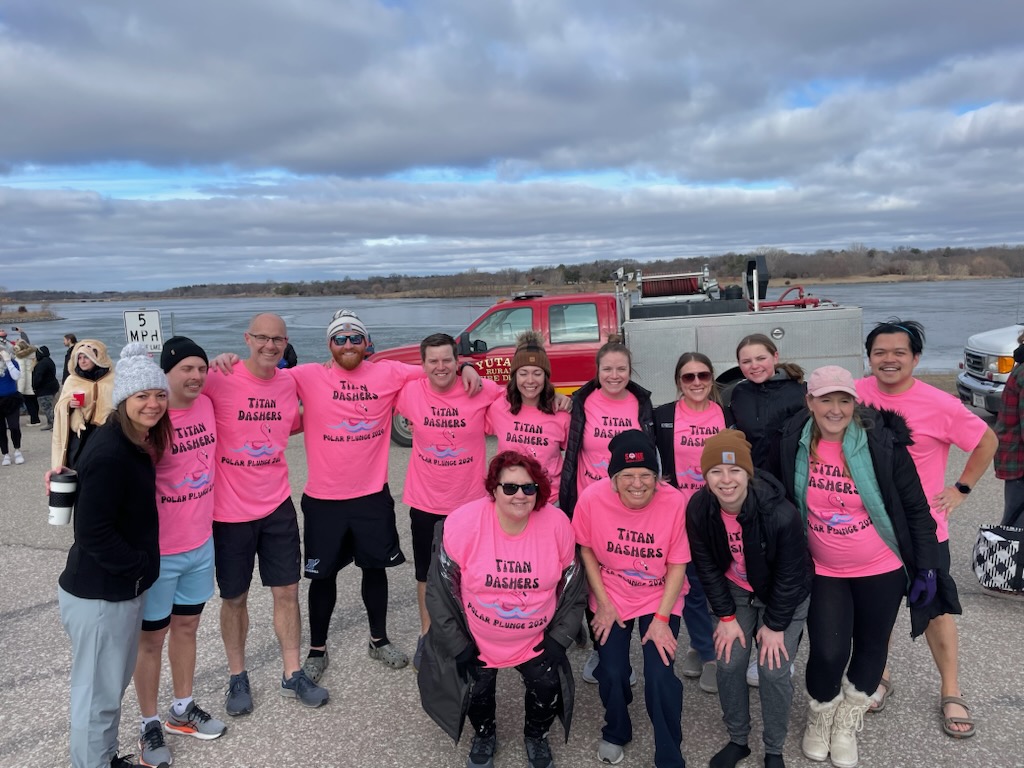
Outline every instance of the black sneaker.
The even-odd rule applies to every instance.
[[[253,701],[247,671],[242,672],[236,675],[231,675],[226,693],[225,708],[228,714],[232,716],[237,716],[251,713],[253,709]]]
[[[281,687],[281,695],[285,697],[296,698],[306,707],[317,708],[326,704],[329,700],[329,694],[327,690],[312,682],[302,669],[292,674],[290,678],[286,679],[282,678]]]
[[[139,764],[134,762],[134,755],[128,754],[130,755],[118,756],[115,754],[110,763],[110,768],[143,768]]]
[[[468,759],[466,764],[466,768],[493,768],[494,764],[493,757],[497,750],[497,746],[496,733],[489,736],[484,736],[474,735]]]
[[[554,764],[547,735],[538,738],[530,737],[524,737],[524,742],[530,768],[554,768]]]

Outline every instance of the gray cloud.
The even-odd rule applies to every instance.
[[[11,0],[0,15],[0,171],[0,253],[7,287],[123,288],[246,279],[305,279],[396,272],[423,273],[621,257],[646,258],[774,246],[805,250],[864,242],[881,247],[1020,242],[1021,156],[1024,140],[1024,9],[1014,4],[941,1],[754,4],[670,1],[630,4],[600,0],[548,2],[265,0],[159,3],[89,0]],[[149,168],[172,177],[144,200],[108,192],[108,183],[73,181],[76,167]],[[200,199],[178,199],[172,188],[190,184],[188,170],[201,174]]]

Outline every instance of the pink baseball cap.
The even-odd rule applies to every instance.
[[[818,397],[835,392],[843,392],[856,398],[857,394],[854,379],[851,373],[842,366],[830,365],[818,368],[811,373],[808,383],[807,391],[811,396]]]

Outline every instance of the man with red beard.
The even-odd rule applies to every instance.
[[[318,363],[300,365],[286,372],[294,378],[304,410],[304,437],[308,466],[308,480],[300,503],[304,514],[305,575],[310,581],[308,600],[311,648],[303,669],[312,680],[318,681],[328,666],[327,635],[337,596],[337,574],[352,561],[362,570],[362,595],[369,622],[368,656],[396,670],[408,665],[408,656],[390,643],[386,630],[388,594],[387,570],[406,561],[399,544],[393,500],[387,481],[390,429],[396,398],[407,382],[425,375],[420,367],[387,360],[366,360],[370,338],[365,325],[353,311],[339,310],[327,328],[327,344],[334,362],[329,367]],[[468,365],[463,384],[471,393],[479,390],[479,375]]]

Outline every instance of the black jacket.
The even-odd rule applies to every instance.
[[[149,456],[130,442],[113,418],[95,430],[77,460],[78,493],[74,516],[74,541],[68,554],[66,566],[59,578],[59,584],[67,592],[77,597],[115,602],[135,598],[149,588],[158,576],[160,564],[158,516],[155,491],[155,467]]]
[[[915,465],[908,449],[913,443],[910,430],[902,416],[895,412],[857,405],[854,416],[864,427],[872,466],[886,512],[892,524],[900,557],[911,580],[917,571],[938,568],[939,554],[935,523]],[[794,415],[784,427],[780,437],[779,450],[780,476],[789,498],[795,503],[794,483],[796,471],[796,459],[801,435],[810,413]],[[921,635],[932,615],[930,609],[911,608],[912,636]]]
[[[32,371],[32,386],[34,393],[38,396],[52,396],[58,394],[60,390],[60,383],[57,378],[55,365],[46,346],[41,346],[36,352],[36,363]]]
[[[579,455],[582,449],[586,417],[584,404],[587,398],[600,387],[594,378],[573,394],[573,403],[561,476],[559,494],[559,506],[571,520],[577,500],[577,478]],[[653,440],[655,436],[654,429],[654,412],[650,392],[631,380],[627,385],[627,390],[637,398],[639,406],[638,412],[639,428]]]
[[[459,741],[468,709],[473,680],[466,674],[461,674],[454,659],[473,642],[461,603],[461,567],[449,558],[443,547],[443,520],[435,526],[432,558],[427,580],[426,603],[431,619],[431,625],[425,638],[423,655],[417,677],[422,706],[427,714],[455,741]],[[555,611],[545,633],[566,649],[573,642],[583,618],[587,595],[586,576],[578,551],[573,562],[563,573],[559,586]],[[558,670],[561,690],[559,717],[568,741],[574,704],[575,686],[571,665],[567,657],[563,658]]]
[[[732,392],[729,407],[726,412],[726,425],[743,431],[752,448],[752,459],[755,467],[772,471],[777,469],[769,464],[769,457],[773,443],[776,439],[779,431],[789,418],[806,407],[806,385],[791,378],[783,370],[778,370],[773,378],[760,384],[755,384],[745,379],[737,383]]]
[[[741,527],[747,578],[757,598],[766,604],[765,625],[775,631],[783,631],[790,625],[795,609],[809,596],[813,575],[813,567],[807,546],[805,524],[796,508],[786,499],[782,485],[771,474],[755,469],[755,476],[749,482],[747,495],[737,519]],[[725,575],[733,561],[718,501],[706,486],[692,497],[687,507],[686,521],[692,559],[714,614],[719,617],[736,614],[736,607]]]

